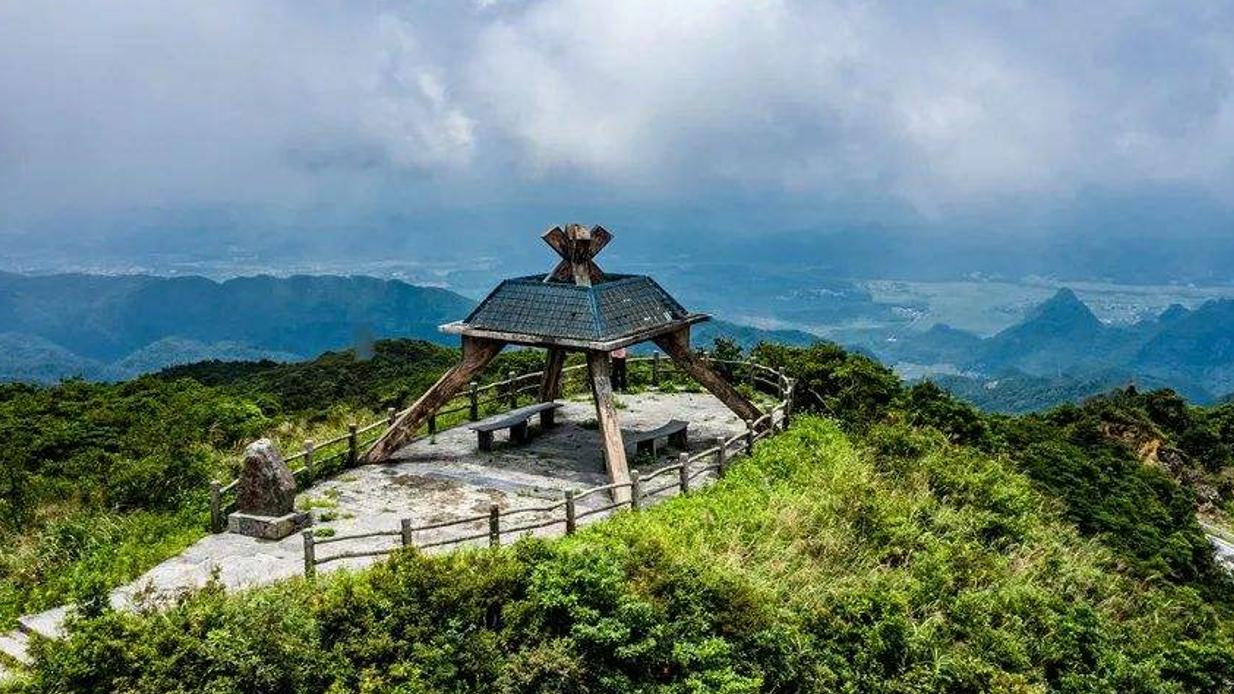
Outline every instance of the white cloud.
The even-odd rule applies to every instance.
[[[1234,16],[1228,3],[1182,7],[1148,2],[942,3],[653,0],[432,3],[312,1],[62,0],[0,4],[0,201],[10,211],[245,203],[293,206],[352,193],[388,204],[389,192],[409,187],[500,199],[512,189],[531,190],[551,201],[562,180],[633,201],[678,197],[703,203],[739,191],[792,200],[852,194],[900,198],[927,212],[1006,195],[1066,196],[1086,186],[1114,187],[1167,182],[1234,197]]]

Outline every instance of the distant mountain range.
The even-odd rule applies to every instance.
[[[228,361],[260,360],[293,361],[386,337],[410,337],[454,345],[458,339],[439,333],[438,325],[466,316],[476,302],[448,290],[418,286],[395,280],[339,276],[247,277],[218,282],[199,277],[111,276],[72,274],[34,276],[0,272],[0,381],[53,382],[78,375],[94,380],[121,380],[174,365],[213,359]],[[713,320],[696,328],[695,342],[706,345],[721,334],[748,345],[767,339],[802,345],[816,338],[798,331],[770,331]]]
[[[1019,322],[986,339],[945,325],[878,348],[879,356],[890,361],[949,365],[961,374],[935,378],[957,393],[993,410],[1025,411],[1134,383],[1147,387],[1171,387],[1195,402],[1211,402],[1234,389],[1234,300],[1212,300],[1193,310],[1175,304],[1154,318],[1126,326],[1104,324],[1070,289],[1062,289]]]

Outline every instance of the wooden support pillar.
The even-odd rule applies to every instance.
[[[462,336],[462,361],[448,371],[413,404],[373,445],[365,456],[365,462],[377,462],[390,459],[395,452],[412,440],[418,427],[431,413],[435,412],[451,398],[465,387],[504,347],[503,342],[481,338]]]
[[[719,374],[715,371],[690,349],[690,340],[689,327],[685,326],[679,330],[654,338],[655,343],[684,371],[720,400],[742,420],[758,420],[763,414]]]
[[[614,403],[611,379],[611,359],[608,352],[596,351],[588,351],[587,356],[591,386],[597,414],[597,419],[606,466],[610,482],[617,484],[626,484],[630,482],[628,466],[622,436]],[[613,499],[617,502],[628,502],[630,498],[629,487],[624,487],[613,490]]]
[[[539,393],[539,402],[551,402],[561,396],[562,376],[566,355],[565,349],[555,347],[551,347],[547,350],[545,367],[542,376]]]

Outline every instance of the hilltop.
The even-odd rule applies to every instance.
[[[809,690],[997,689],[1106,691],[1227,691],[1234,687],[1233,592],[1197,522],[1196,511],[1222,525],[1234,510],[1234,416],[1229,408],[1196,408],[1169,392],[1118,391],[1087,403],[1022,417],[987,416],[929,384],[905,385],[878,362],[820,342],[807,348],[764,343],[753,354],[800,379],[799,411],[823,414],[774,439],[724,484],[637,516],[626,514],[566,541],[436,558],[408,554],[368,572],[329,579],[316,589],[298,580],[231,596],[211,586],[158,615],[90,611],[73,623],[69,640],[36,646],[33,680],[11,684],[16,691],[324,691],[328,688],[474,691]],[[5,525],[0,588],[8,614],[69,596],[85,600],[176,551],[205,530],[200,484],[226,466],[237,445],[264,432],[292,443],[405,403],[457,357],[453,350],[423,342],[387,341],[367,361],[341,351],[301,364],[211,362],[181,367],[123,384],[69,383],[54,387],[8,386],[0,390],[0,433],[7,441],[3,508],[38,523]],[[540,355],[518,350],[502,355],[492,373],[534,368]],[[68,507],[62,489],[80,490]]]

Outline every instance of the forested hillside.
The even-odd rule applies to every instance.
[[[367,277],[309,276],[236,278],[219,283],[202,277],[110,276],[70,275],[26,276],[0,272],[0,321],[8,343],[24,345],[22,350],[6,350],[0,380],[24,380],[33,375],[52,382],[63,377],[82,376],[92,379],[123,379],[172,364],[214,358],[237,360],[260,358],[303,359],[377,338],[394,336],[441,340],[436,326],[467,314],[474,302],[453,292]]]
[[[433,559],[407,555],[377,570],[312,589],[299,581],[232,597],[210,588],[160,617],[94,612],[76,622],[71,639],[39,648],[34,680],[14,687],[26,691],[388,691],[897,691],[1229,691],[1234,685],[1234,587],[1214,559],[1195,512],[1223,524],[1234,508],[1234,408],[1195,408],[1169,392],[1121,390],[1084,404],[1021,417],[986,415],[928,383],[905,387],[890,370],[869,359],[822,342],[809,348],[765,344],[753,353],[800,378],[798,409],[832,419],[806,422],[766,447],[735,479],[659,510],[606,523],[568,541]],[[240,443],[263,432],[295,442],[312,432],[338,429],[351,416],[405,403],[456,357],[453,350],[415,341],[388,341],[367,361],[341,352],[296,365],[203,363],[116,385],[71,382],[52,388],[9,386],[0,391],[0,437],[12,442],[3,460],[4,550],[0,587],[5,618],[120,582],[204,532],[204,482],[227,466]],[[505,354],[492,372],[533,369],[541,355],[526,351]]]

